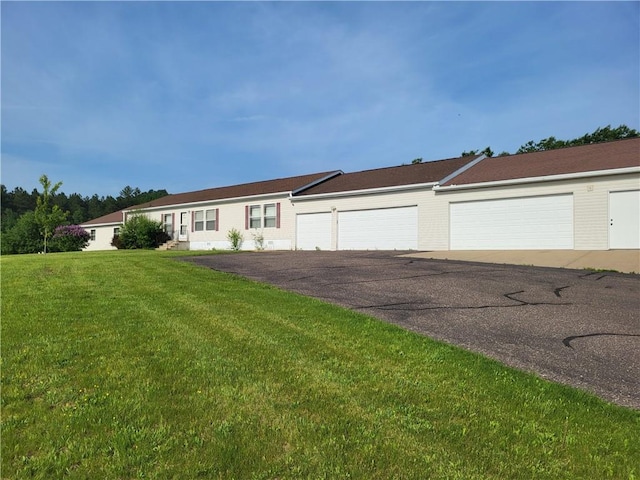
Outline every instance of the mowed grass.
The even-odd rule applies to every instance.
[[[606,403],[590,395],[516,371],[472,353],[431,340],[350,311],[244,279],[177,261],[171,253],[147,252],[83,253],[1,257],[2,303],[2,479],[42,478],[113,479],[149,478],[166,479],[289,479],[354,478],[371,479],[638,478],[640,474],[640,413]]]

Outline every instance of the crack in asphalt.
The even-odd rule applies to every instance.
[[[602,336],[611,336],[634,337],[640,337],[640,334],[634,334],[612,333],[593,333],[589,334],[569,336],[563,339],[562,342],[565,346],[569,348],[574,349],[574,348],[571,344],[572,341],[578,339],[591,337]]]
[[[571,287],[569,284],[568,286],[560,287],[559,287],[554,290],[554,294],[558,297],[560,298],[561,297],[560,292],[565,289]]]
[[[603,272],[592,272],[582,275],[580,275],[579,278],[585,278],[602,273]],[[595,278],[595,281],[598,281],[605,277],[610,276],[608,273],[604,273],[606,274],[601,274],[599,277]]]
[[[491,305],[469,306],[430,306],[410,308],[411,306],[415,306],[417,302],[404,302],[362,306],[352,305],[353,307],[359,309],[375,309],[386,310],[409,311],[418,311],[443,309],[452,310],[470,310],[492,308],[509,308],[527,306],[549,305],[560,306],[573,305],[569,302],[554,303],[552,302],[529,302],[515,298],[512,296],[526,292],[523,290],[519,291],[502,294],[505,298],[518,303],[510,305]],[[403,305],[407,305],[407,307],[401,308],[394,308]]]
[[[355,280],[342,282],[338,282],[322,283],[323,286],[343,285],[360,284],[365,283],[386,282],[392,280],[397,280],[412,279],[416,278],[438,276],[440,275],[454,273],[452,272],[448,272],[444,272],[432,273],[416,275],[408,276],[400,277],[402,276],[393,277],[381,278],[362,280]],[[304,278],[310,278],[309,276]]]

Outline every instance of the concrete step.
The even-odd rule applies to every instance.
[[[166,242],[155,249],[161,251],[167,250],[171,250],[176,249],[179,245],[180,242],[175,240],[171,240],[167,242]]]

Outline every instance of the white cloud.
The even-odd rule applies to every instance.
[[[3,86],[2,127],[3,152],[46,164],[65,165],[67,178],[78,177],[78,184],[113,182],[173,190],[168,183],[196,188],[254,179],[242,175],[282,176],[329,168],[353,170],[406,162],[416,157],[434,159],[457,155],[463,150],[492,146],[494,150],[513,149],[530,139],[578,135],[608,123],[624,123],[638,129],[638,21],[629,21],[638,6],[589,4],[391,2],[375,3],[117,3],[83,4],[75,3],[3,4],[2,81]],[[5,178],[18,178],[15,168]]]

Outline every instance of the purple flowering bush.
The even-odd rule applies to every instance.
[[[52,237],[50,247],[50,251],[62,252],[73,251],[80,251],[88,245],[90,237],[90,234],[79,225],[61,225],[56,228]]]

